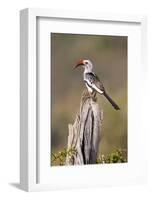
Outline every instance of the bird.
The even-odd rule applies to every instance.
[[[108,100],[115,110],[120,110],[120,108],[107,93],[104,87],[102,82],[101,82],[99,78],[93,71],[93,65],[91,61],[86,59],[80,59],[74,67],[75,68],[80,67],[78,66],[82,66],[84,68],[83,77],[84,82],[90,95],[94,93],[95,91],[95,93],[99,93],[100,95],[104,95],[106,98]]]

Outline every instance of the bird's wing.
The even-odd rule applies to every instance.
[[[92,72],[88,72],[90,73],[86,73],[85,76],[85,81],[89,87],[93,88],[95,90],[99,93],[102,94],[106,91],[105,90],[102,83],[101,82],[97,76],[97,75]]]

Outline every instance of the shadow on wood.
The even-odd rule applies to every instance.
[[[76,153],[67,156],[66,161],[66,165],[75,165],[92,164],[96,164],[97,156],[98,155],[100,138],[102,121],[103,117],[103,112],[99,107],[95,94],[94,94],[90,96],[88,92],[84,91],[82,95],[80,107],[80,112],[76,117],[75,121],[73,125],[71,124],[68,125],[69,132],[68,139],[68,150],[70,149],[74,149]]]

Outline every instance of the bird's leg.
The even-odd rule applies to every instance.
[[[94,90],[92,93],[88,93],[90,94],[90,98],[92,98],[95,102],[96,100],[96,92]]]

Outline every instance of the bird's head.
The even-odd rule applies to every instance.
[[[80,66],[84,68],[84,69],[88,71],[92,71],[93,66],[91,61],[89,60],[82,59],[78,61],[74,68],[76,68]]]

